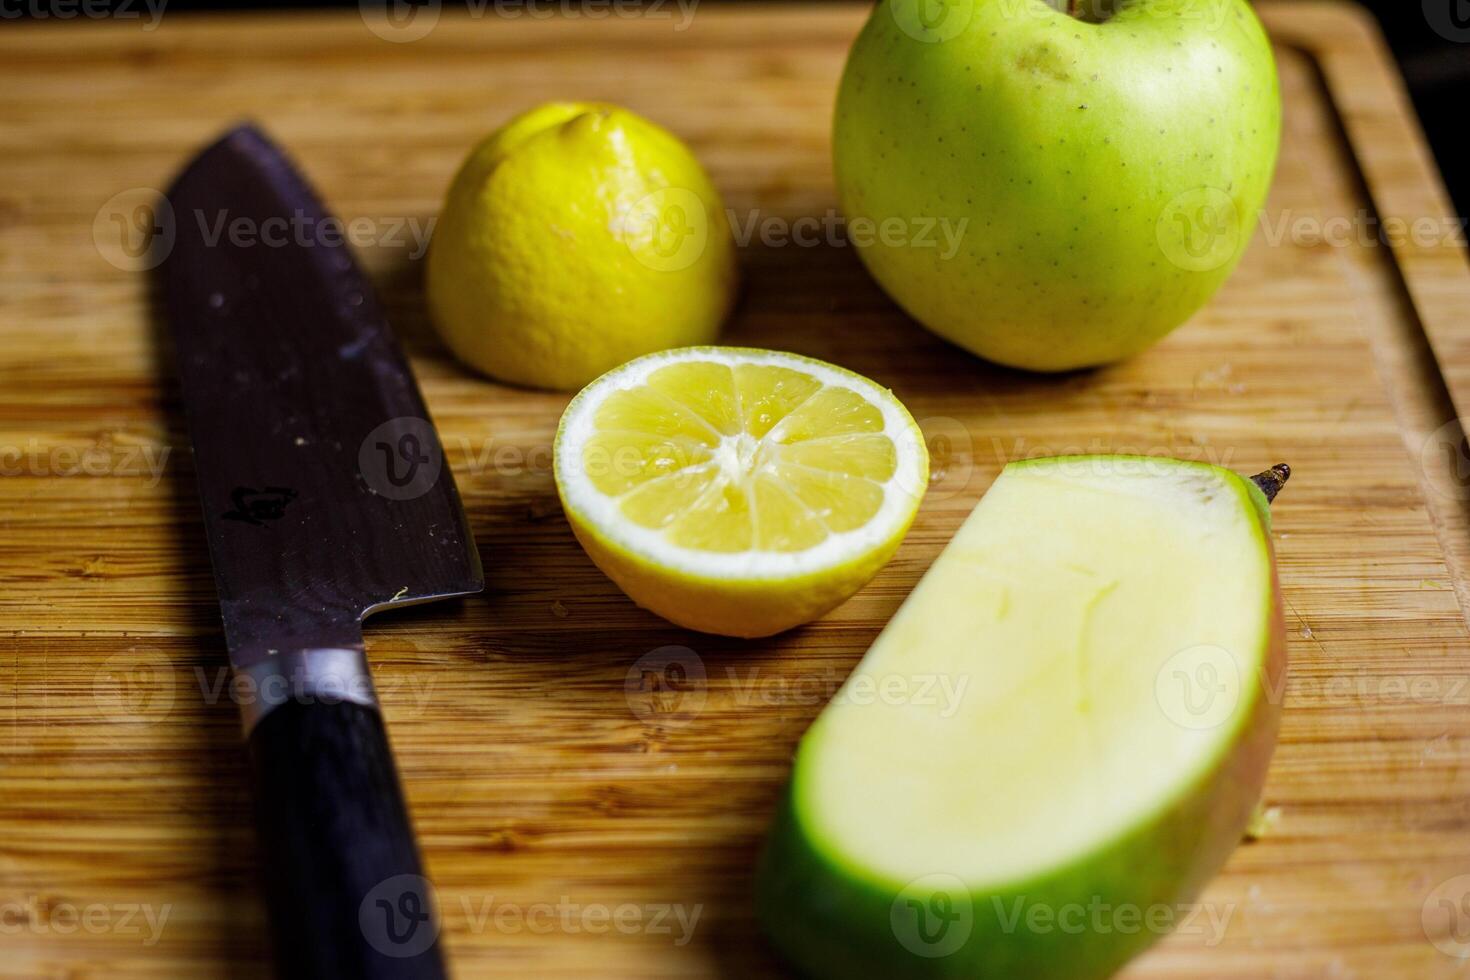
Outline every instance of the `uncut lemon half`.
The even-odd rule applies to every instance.
[[[554,441],[556,485],[571,527],[593,561],[638,604],[676,624],[706,632],[747,637],[771,635],[812,620],[848,599],[893,555],[914,517],[928,478],[928,454],[918,425],[892,393],[860,375],[821,361],[787,353],[730,347],[690,347],[643,356],[601,376],[571,400]]]

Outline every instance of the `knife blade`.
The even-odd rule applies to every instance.
[[[356,265],[341,229],[282,152],[258,130],[246,124],[225,134],[184,168],[167,195],[175,227],[174,244],[160,272],[229,655],[251,756],[278,968],[285,977],[442,978],[431,886],[424,877],[364,654],[362,620],[377,611],[482,591],[483,573],[463,507],[421,394],[367,279]]]

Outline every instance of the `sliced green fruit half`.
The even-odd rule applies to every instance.
[[[822,977],[1090,978],[1106,976],[1174,924],[1241,838],[1260,793],[1276,736],[1284,662],[1284,628],[1269,536],[1268,490],[1274,496],[1285,467],[1251,481],[1219,467],[1167,459],[1096,456],[1032,460],[1008,466],[801,742],[789,792],[761,863],[759,900],[765,925],[780,947],[811,975]]]

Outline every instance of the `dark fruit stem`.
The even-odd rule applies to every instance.
[[[1277,463],[1267,470],[1250,478],[1256,484],[1265,496],[1268,502],[1272,502],[1291,476],[1291,468],[1286,463]]]
[[[1050,5],[1076,19],[1087,23],[1100,24],[1111,18],[1122,5],[1122,0],[1048,0]]]

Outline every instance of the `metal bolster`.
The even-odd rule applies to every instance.
[[[303,649],[268,656],[236,671],[237,696],[241,707],[243,728],[246,736],[275,708],[290,701],[333,704],[348,701],[372,708],[379,707],[364,651],[361,647]]]

